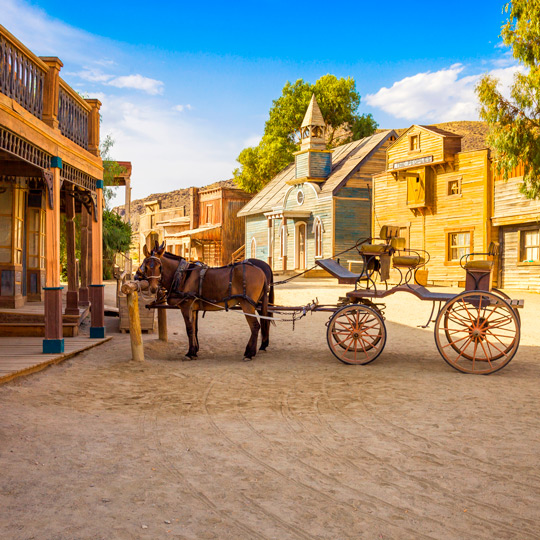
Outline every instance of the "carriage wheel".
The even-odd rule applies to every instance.
[[[470,291],[458,295],[446,303],[440,312],[435,323],[435,342],[440,353],[448,364],[456,369],[465,373],[482,374],[489,374],[501,369],[511,361],[518,349],[520,336],[520,323],[514,309],[500,296],[486,291]]]
[[[327,334],[328,345],[334,356],[344,363],[365,365],[375,360],[383,350],[386,342],[386,330],[383,319],[376,309],[361,304],[354,304],[346,306],[335,312],[328,323]]]

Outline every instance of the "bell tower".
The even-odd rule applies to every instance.
[[[331,171],[331,151],[327,150],[325,137],[326,133],[326,125],[322,114],[314,94],[313,94],[300,129],[301,135],[301,142],[300,151],[295,154],[295,179],[287,183],[296,184],[307,182],[325,182]]]

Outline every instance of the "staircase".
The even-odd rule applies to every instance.
[[[239,262],[245,259],[246,252],[245,251],[245,244],[239,248],[235,251],[233,252],[231,260],[231,263],[235,264],[233,263]]]

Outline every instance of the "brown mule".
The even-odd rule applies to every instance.
[[[189,342],[189,349],[186,356],[191,359],[196,358],[199,348],[198,335],[198,311],[219,311],[239,305],[244,313],[251,331],[251,335],[244,353],[244,358],[250,360],[257,352],[258,333],[262,328],[262,343],[260,349],[265,350],[269,343],[270,319],[262,319],[260,324],[256,314],[269,318],[268,308],[270,295],[273,300],[273,289],[271,285],[272,271],[263,267],[266,263],[258,260],[254,262],[247,261],[219,268],[209,268],[198,263],[190,263],[183,258],[166,252],[163,243],[160,247],[157,243],[150,253],[145,245],[143,251],[146,258],[137,272],[137,278],[148,280],[151,293],[156,293],[160,286],[167,291],[167,303],[180,309],[184,318]]]

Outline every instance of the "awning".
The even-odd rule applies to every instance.
[[[221,231],[222,225],[220,224],[205,226],[168,235],[166,237],[173,238],[181,238],[188,237],[195,238],[201,240],[219,240],[221,237]]]

